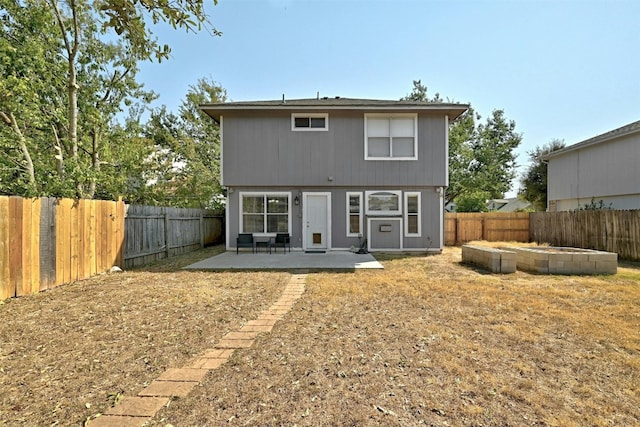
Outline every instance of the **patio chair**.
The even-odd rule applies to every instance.
[[[286,253],[286,248],[288,247],[290,253],[290,237],[288,233],[277,233],[275,237],[275,239],[272,245],[275,251],[277,252],[277,247],[282,247],[283,249],[283,253]]]
[[[252,252],[255,253],[255,249],[253,235],[249,233],[240,233],[237,238],[236,241],[236,251],[237,255],[239,252],[239,248],[252,248]]]

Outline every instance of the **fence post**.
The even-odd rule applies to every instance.
[[[168,210],[165,209],[164,220],[164,225],[165,231],[164,235],[165,245],[166,258],[170,258],[170,241],[169,243],[170,235],[170,230],[169,232],[170,224],[170,220]]]
[[[203,211],[201,210],[199,214],[199,223],[200,243],[200,248],[204,248],[204,231],[205,233],[204,226],[204,222]]]

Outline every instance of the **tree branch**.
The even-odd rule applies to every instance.
[[[11,128],[17,136],[18,142],[26,164],[25,168],[27,172],[30,186],[35,189],[35,174],[33,162],[26,143],[26,139],[18,124],[14,114],[11,112],[7,114],[4,112],[0,111],[0,118],[2,118],[3,122]]]

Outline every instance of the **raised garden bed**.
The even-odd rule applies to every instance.
[[[516,269],[517,254],[513,251],[496,248],[482,246],[462,245],[462,259],[463,263],[467,263],[475,265],[488,270],[494,273],[514,273]]]
[[[615,253],[578,248],[558,247],[504,247],[503,249],[517,253],[517,268],[526,271],[544,274],[563,274],[567,275],[578,274],[583,275],[606,274],[617,274],[617,254]]]

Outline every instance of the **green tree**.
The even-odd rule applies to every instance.
[[[177,114],[169,113],[164,106],[154,112],[146,128],[146,136],[152,140],[156,148],[153,155],[156,168],[146,179],[153,185],[147,185],[146,192],[141,193],[148,201],[179,207],[189,207],[212,208],[219,207],[219,197],[223,191],[219,182],[220,161],[219,126],[199,108],[199,104],[223,102],[227,100],[226,91],[216,82],[204,78],[198,80],[196,84],[189,87],[189,91],[180,106]]]
[[[548,143],[541,146],[537,146],[534,150],[527,152],[530,163],[521,178],[520,183],[519,197],[523,198],[531,203],[536,211],[544,211],[547,207],[547,188],[548,164],[542,159],[545,155],[565,147],[564,141],[559,139],[553,139]]]
[[[455,203],[458,210],[462,207],[465,211],[486,210],[486,200],[501,197],[510,189],[512,180],[516,177],[516,150],[523,138],[515,130],[515,122],[506,118],[503,110],[495,109],[484,123],[480,123],[481,116],[471,107],[456,120],[450,123],[449,132],[449,185],[445,194],[445,204]],[[421,102],[444,102],[438,93],[429,98],[428,89],[420,80],[414,80],[412,92],[400,99]]]
[[[474,155],[470,170],[473,176],[474,188],[487,192],[490,198],[501,198],[511,187],[512,182],[516,175],[516,159],[517,155],[515,151],[521,142],[523,136],[515,131],[515,122],[506,118],[503,110],[494,110],[484,124],[480,124],[477,129],[477,139],[469,141]]]
[[[473,192],[466,192],[458,197],[456,200],[456,212],[484,212],[488,211],[487,204],[487,200],[491,198],[489,192],[483,191],[477,191]]]
[[[413,88],[411,92],[401,99],[401,100],[421,102],[443,102],[438,92],[430,99],[428,95],[428,87],[422,84],[421,80],[413,80]]]
[[[488,199],[500,198],[511,188],[511,184],[516,175],[516,150],[522,139],[521,135],[515,131],[515,122],[506,119],[503,110],[494,110],[484,123],[476,124],[482,118],[471,108],[456,121],[450,125],[449,138],[449,185],[445,194],[445,203],[455,203],[457,211],[461,207],[467,211],[484,211],[486,207],[480,208],[480,199],[484,205]]]
[[[64,63],[58,53],[61,47],[58,38],[52,35],[56,30],[51,12],[40,0],[0,0],[0,147],[2,154],[0,158],[0,192],[5,194],[38,195],[50,181],[48,172],[57,154],[53,150],[50,141],[53,120],[62,114],[57,87],[64,72]],[[47,153],[46,160],[38,153]]]
[[[0,192],[10,194],[91,197],[108,197],[131,184],[123,182],[118,176],[140,176],[137,164],[131,160],[152,152],[141,145],[149,139],[139,137],[140,128],[133,119],[120,126],[118,119],[127,107],[148,104],[155,95],[145,91],[136,80],[137,65],[140,61],[167,58],[170,52],[169,47],[160,45],[146,23],[163,21],[175,27],[195,32],[205,26],[213,35],[219,35],[204,12],[204,0],[149,1],[123,0],[0,0],[0,148],[3,154],[0,160]],[[122,167],[133,167],[129,173]]]

